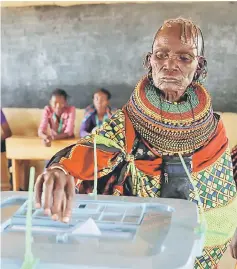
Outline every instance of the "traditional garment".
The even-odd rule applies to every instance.
[[[48,126],[50,129],[50,131],[52,135],[60,134],[63,133],[67,133],[70,137],[74,136],[75,115],[75,107],[73,106],[69,106],[65,107],[63,112],[60,118],[57,117],[53,110],[51,106],[45,106],[43,113],[42,119],[38,130],[38,133],[47,133]]]
[[[200,84],[187,90],[186,101],[175,104],[165,104],[160,92],[152,85],[148,79],[144,78],[138,84],[129,101],[122,109],[117,111],[96,133],[98,169],[98,194],[129,195],[144,197],[159,197],[162,189],[162,163],[164,155],[180,153],[184,155],[192,155],[192,170],[191,174],[193,183],[198,191],[198,198],[191,184],[189,199],[197,204],[200,197],[208,227],[203,255],[196,260],[195,268],[207,269],[214,268],[220,259],[235,231],[237,215],[237,195],[236,188],[233,178],[232,164],[227,139],[222,121],[212,111],[210,96]],[[51,163],[60,162],[70,174],[74,176],[78,193],[92,193],[94,167],[93,166],[93,148],[94,134],[79,140],[77,144],[63,150],[51,159]]]
[[[96,110],[94,106],[95,105],[88,105],[90,106],[86,107],[84,117],[82,123],[80,127],[79,135],[80,137],[84,137],[91,133],[94,128],[97,127],[101,127],[101,126],[104,122],[106,120],[111,117],[111,115],[117,110],[108,106],[107,111],[102,121],[99,121]]]

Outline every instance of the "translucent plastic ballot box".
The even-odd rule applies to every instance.
[[[164,269],[193,268],[195,258],[201,255],[204,241],[204,233],[198,231],[199,223],[197,206],[190,201],[174,199],[103,196],[92,197],[85,195],[76,195],[73,206],[72,218],[68,224],[53,220],[49,217],[45,216],[42,209],[32,209],[32,224],[31,251],[37,261],[33,268],[47,269],[51,268],[60,269],[94,269],[123,268],[146,269],[159,268]],[[21,268],[23,262],[26,249],[25,237],[26,231],[26,215],[28,203],[26,192],[3,192],[1,199],[1,239],[2,243],[1,262],[2,269],[16,269]]]

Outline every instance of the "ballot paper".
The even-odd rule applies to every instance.
[[[101,235],[101,231],[100,230],[93,219],[91,218],[88,219],[88,220],[81,224],[72,231],[72,234],[83,235],[90,235],[99,236]]]

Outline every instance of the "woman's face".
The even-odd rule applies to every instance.
[[[93,103],[95,107],[98,112],[102,112],[106,111],[107,108],[109,104],[108,96],[105,93],[101,92],[97,92],[96,94],[95,92],[93,99]]]
[[[197,53],[197,49],[190,30],[188,27],[186,35],[186,43],[182,42],[181,37],[181,24],[172,24],[172,27],[165,26],[161,29],[156,38],[153,47],[153,51],[150,57],[150,65],[152,69],[152,76],[154,84],[159,89],[164,92],[166,99],[172,101],[178,101],[192,81],[196,70],[198,65]]]
[[[67,101],[66,100],[63,96],[56,95],[51,97],[50,104],[53,110],[57,116],[61,116],[61,113],[62,115],[64,109],[67,105]]]

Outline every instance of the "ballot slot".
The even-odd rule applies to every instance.
[[[76,225],[79,226],[89,219],[92,219],[100,229],[103,236],[115,236],[119,233],[122,238],[122,232],[126,238],[134,236],[137,226],[140,225],[146,206],[145,204],[122,203],[118,204],[114,203],[81,201],[76,203],[73,209],[71,222],[67,224],[57,221],[53,221],[50,217],[45,215],[43,209],[32,209],[32,231],[37,233],[44,232],[48,233],[61,232],[71,232]],[[25,231],[27,204],[27,200],[17,211],[14,215],[6,228],[9,231]]]
[[[118,203],[114,202],[87,200],[76,200],[73,207],[71,220],[68,224],[58,221],[53,221],[50,217],[45,215],[43,209],[37,209],[33,208],[32,213],[32,232],[39,234],[43,233],[50,234],[63,235],[67,234],[68,238],[72,237],[93,236],[107,238],[116,238],[120,240],[132,240],[136,237],[137,230],[142,224],[144,217],[148,212],[152,212],[162,218],[162,215],[172,214],[172,210],[167,206],[160,206],[159,204],[145,203],[120,202]],[[13,216],[5,229],[11,232],[24,232],[25,228],[27,207],[27,200]]]

